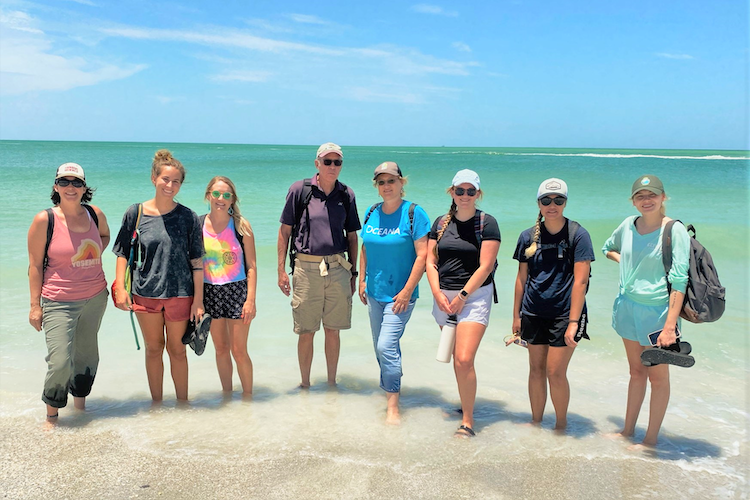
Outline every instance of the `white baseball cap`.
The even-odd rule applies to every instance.
[[[70,162],[61,165],[57,170],[55,179],[58,179],[62,177],[75,177],[81,180],[85,181],[85,174],[83,168],[79,165],[75,163]]]
[[[563,180],[556,178],[549,178],[541,183],[538,190],[537,199],[540,199],[545,196],[552,194],[556,194],[565,198],[569,197],[568,196],[568,189],[567,184]]]
[[[454,177],[452,182],[452,186],[458,186],[461,184],[468,183],[475,187],[476,189],[480,189],[480,180],[479,176],[475,171],[468,169],[463,169],[456,173]]]

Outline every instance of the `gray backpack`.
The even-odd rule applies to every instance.
[[[696,231],[693,225],[686,226],[688,233],[693,232],[690,241],[690,255],[688,275],[688,283],[682,310],[680,316],[693,323],[712,322],[718,320],[722,315],[725,309],[725,289],[721,284],[710,253],[696,240]],[[677,220],[672,220],[666,224],[663,233],[662,242],[663,262],[667,276],[672,266],[672,248],[671,237],[672,227]]]

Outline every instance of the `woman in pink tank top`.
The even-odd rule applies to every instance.
[[[48,353],[47,357],[48,367],[42,398],[47,406],[47,422],[54,425],[58,417],[58,409],[67,406],[68,392],[74,396],[74,407],[79,410],[85,409],[85,399],[91,391],[99,361],[97,336],[108,294],[106,281],[101,264],[102,252],[110,240],[109,228],[104,213],[96,207],[88,205],[94,191],[87,186],[84,172],[79,164],[67,163],[58,167],[51,197],[54,207],[36,214],[28,234],[30,301],[29,323],[38,331],[44,329]]]

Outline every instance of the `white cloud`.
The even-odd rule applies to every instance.
[[[4,35],[0,39],[0,71],[3,83],[0,92],[5,95],[14,95],[37,91],[63,91],[78,87],[95,85],[99,83],[126,78],[144,69],[146,65],[131,65],[120,67],[110,63],[88,61],[82,56],[59,55],[54,48],[53,38],[34,26],[34,19],[21,12],[1,12],[0,17],[0,29]]]
[[[35,22],[34,19],[24,12],[18,11],[11,11],[7,12],[0,9],[0,24],[3,28],[3,30],[8,29],[26,33],[43,34],[43,31],[34,26]]]
[[[306,62],[310,55],[324,56],[330,60],[335,59],[341,71],[360,64],[363,58],[378,61],[391,73],[413,75],[436,74],[467,76],[471,67],[478,66],[477,62],[460,62],[436,58],[412,49],[408,49],[390,45],[368,48],[358,48],[336,47],[289,42],[251,35],[244,32],[234,31],[214,27],[207,31],[195,31],[152,29],[134,27],[102,28],[103,33],[112,36],[141,40],[174,41],[271,53],[304,54]],[[381,71],[380,68],[369,67],[367,71]]]
[[[256,36],[236,31],[229,31],[224,28],[218,29],[214,32],[209,32],[123,27],[119,28],[105,28],[100,31],[109,36],[143,40],[177,41],[202,44],[206,45],[242,48],[264,52],[279,52],[288,51],[314,53],[328,55],[334,55],[341,54],[340,50],[305,44],[275,40]]]
[[[435,15],[439,15],[449,17],[458,17],[458,12],[454,11],[445,11],[442,7],[434,5],[428,4],[416,4],[411,7],[411,10],[418,13]]]
[[[211,81],[222,82],[230,82],[234,81],[243,82],[263,82],[268,80],[270,73],[262,71],[229,71],[211,77]]]
[[[469,53],[472,52],[472,51],[469,45],[463,42],[453,42],[452,45],[454,48],[460,51]]]
[[[662,53],[661,53],[656,53],[657,58],[658,57],[670,59],[681,60],[690,60],[695,58],[691,55],[685,54]]]
[[[294,21],[298,23],[308,24],[323,25],[327,25],[332,23],[324,19],[319,18],[318,16],[301,14],[289,14],[288,17]]]

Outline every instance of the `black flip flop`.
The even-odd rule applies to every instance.
[[[464,425],[460,425],[454,434],[455,437],[459,437],[468,438],[475,437],[476,435],[472,428],[468,426]]]
[[[205,313],[197,324],[193,320],[189,320],[186,332],[182,338],[182,343],[190,346],[198,356],[202,355],[205,349],[208,337],[210,332],[211,316]]]
[[[640,356],[642,364],[646,366],[652,366],[662,364],[670,364],[676,366],[689,368],[695,364],[695,359],[691,356],[685,353],[684,351],[691,352],[686,349],[678,351],[655,347],[653,348],[645,349]]]

